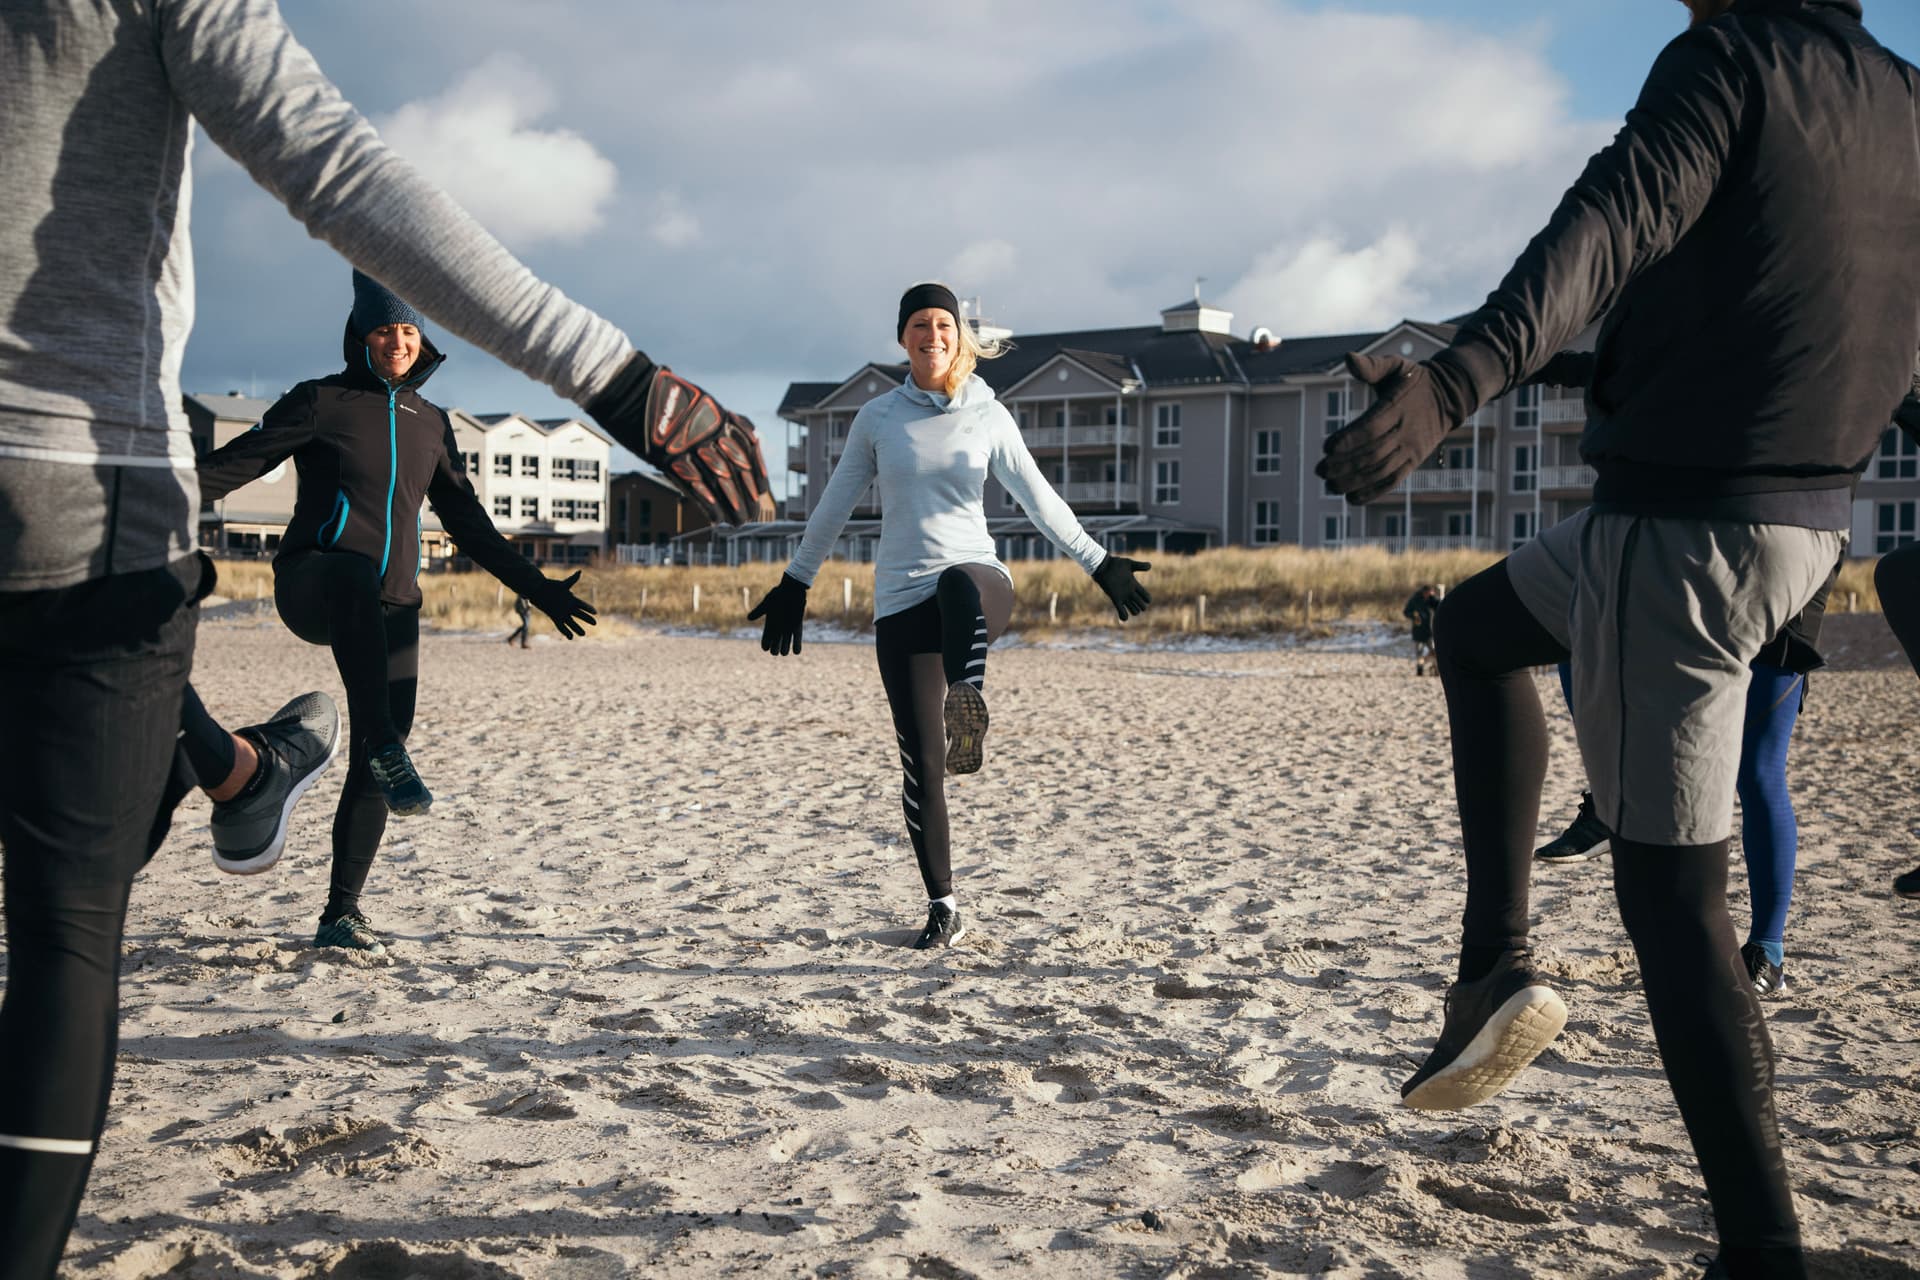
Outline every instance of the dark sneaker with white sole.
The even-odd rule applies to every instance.
[[[356,910],[339,917],[332,921],[323,921],[317,929],[314,942],[315,948],[337,948],[362,952],[371,956],[383,956],[386,950],[367,918]]]
[[[1763,999],[1776,998],[1786,993],[1787,987],[1784,977],[1783,966],[1773,964],[1762,947],[1758,944],[1749,942],[1741,947],[1740,957],[1757,996]]]
[[[1536,860],[1552,863],[1577,863],[1608,853],[1610,849],[1611,831],[1596,817],[1591,792],[1584,792],[1577,815],[1563,834],[1536,851]]]
[[[1894,878],[1893,885],[1894,892],[1899,896],[1910,899],[1920,899],[1920,867]]]
[[[404,746],[398,743],[392,743],[373,752],[369,760],[369,769],[380,788],[385,804],[394,816],[412,816],[427,813],[432,803],[432,796],[422,782]]]
[[[256,874],[272,867],[284,851],[290,815],[296,804],[338,754],[340,718],[334,699],[317,690],[295,698],[264,723],[237,730],[255,747],[263,774],[238,797],[214,804],[210,823],[215,867],[224,872],[240,875]]]
[[[929,909],[928,919],[924,929],[911,946],[920,950],[951,946],[962,938],[967,930],[957,909],[938,903],[931,903]]]
[[[1501,1092],[1562,1030],[1568,1017],[1565,1004],[1537,973],[1526,953],[1513,953],[1503,958],[1487,976],[1472,982],[1456,982],[1447,993],[1442,1034],[1423,1067],[1400,1088],[1405,1105],[1421,1110],[1451,1110],[1475,1105]]]
[[[962,775],[978,772],[983,764],[984,742],[989,723],[987,706],[982,691],[970,683],[963,681],[950,686],[944,705],[945,730],[947,739],[947,756],[946,769],[949,774]]]

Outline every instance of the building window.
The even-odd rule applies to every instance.
[[[1254,511],[1252,541],[1257,545],[1275,544],[1280,541],[1281,504],[1277,501],[1256,501]]]
[[[1399,539],[1403,533],[1403,513],[1386,513],[1382,519],[1382,535],[1389,539]]]
[[[520,514],[523,519],[538,519],[538,497],[524,496],[520,500]]]
[[[639,523],[644,528],[650,528],[653,522],[652,502],[651,498],[642,498],[639,503]]]
[[[1323,528],[1323,542],[1328,545],[1338,545],[1344,542],[1352,529],[1352,514],[1345,514],[1325,517]]]
[[[478,474],[480,466],[480,454],[476,452],[466,452],[461,454],[462,461],[465,471],[469,474]]]
[[[1254,454],[1253,471],[1260,474],[1278,474],[1281,470],[1281,430],[1259,430],[1254,433]]]
[[[1539,448],[1537,444],[1515,445],[1513,452],[1513,470],[1510,491],[1517,493],[1528,493],[1537,489],[1539,481],[1539,471],[1538,466]]]
[[[1119,406],[1110,405],[1105,407],[1103,417],[1103,424],[1108,426],[1125,425],[1131,425],[1131,405]]]
[[[1033,412],[1031,408],[1024,406],[1018,409],[1017,420],[1019,429],[1024,432],[1033,429]]]
[[[1530,510],[1512,513],[1510,548],[1517,549],[1534,539],[1537,535],[1536,513]]]
[[[549,515],[552,520],[570,520],[574,518],[575,500],[560,498],[549,499]]]
[[[1541,387],[1535,385],[1518,387],[1513,394],[1514,412],[1513,427],[1518,430],[1528,430],[1537,428],[1540,421]]]
[[[1130,459],[1123,459],[1120,463],[1118,469],[1118,483],[1125,484],[1131,484],[1134,478]],[[1112,461],[1108,461],[1103,464],[1103,482],[1110,485],[1116,482],[1116,467]]]
[[[1159,404],[1155,408],[1155,436],[1154,443],[1156,447],[1178,447],[1182,442],[1182,405],[1178,403]]]
[[[1461,445],[1450,445],[1445,449],[1442,464],[1446,469],[1464,471],[1476,469],[1476,447],[1470,443]]]
[[[1015,509],[1016,503],[1013,493],[1009,490],[1003,489],[1001,495],[1003,509],[1011,511]]]
[[[512,518],[512,497],[504,495],[498,495],[493,498],[492,503],[493,515],[500,518]]]
[[[1445,517],[1446,536],[1454,539],[1471,537],[1469,514],[1462,512],[1448,512]]]
[[[617,528],[624,533],[628,528],[628,514],[629,506],[627,496],[619,495],[614,498],[615,506],[615,523]]]
[[[596,500],[579,500],[577,503],[578,519],[597,522],[601,519],[601,501]]]
[[[1916,539],[1916,512],[1920,510],[1920,502],[1907,500],[1876,503],[1876,553],[1884,554],[1914,543]]]
[[[597,460],[576,458],[557,458],[551,462],[551,478],[557,480],[571,480],[595,482],[599,480],[599,464]]]
[[[1155,504],[1177,504],[1180,499],[1180,462],[1175,459],[1155,462],[1155,477],[1154,500]]]
[[[1329,436],[1346,426],[1350,401],[1346,387],[1325,392],[1324,419],[1324,435]],[[1330,483],[1323,483],[1323,495],[1330,497],[1340,496]]]
[[[1062,408],[1053,411],[1053,425],[1056,430],[1064,430],[1068,425],[1068,411]]]
[[[493,456],[491,470],[494,476],[512,476],[513,458],[511,454],[498,454]]]
[[[539,459],[538,455],[520,455],[520,467],[519,474],[523,477],[531,477],[536,478],[540,475]]]
[[[1879,479],[1908,479],[1920,474],[1920,447],[1902,431],[1896,428],[1889,428],[1883,434],[1878,454],[1875,476]]]

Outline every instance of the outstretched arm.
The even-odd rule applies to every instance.
[[[258,424],[196,462],[201,497],[212,502],[268,472],[313,440],[316,429],[313,387],[302,383],[273,404]]]
[[[779,657],[802,652],[806,597],[812,582],[859,499],[878,473],[869,413],[864,407],[849,428],[847,446],[809,518],[800,546],[780,580],[749,613],[748,620],[763,620],[762,650]]]

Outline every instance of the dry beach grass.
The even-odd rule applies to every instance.
[[[1691,1158],[1656,1060],[1604,861],[1539,875],[1540,942],[1574,1012],[1564,1037],[1506,1096],[1463,1114],[1421,1115],[1398,1106],[1395,1086],[1434,1036],[1462,892],[1440,691],[1396,652],[1008,649],[993,658],[988,769],[954,784],[956,867],[973,931],[950,953],[902,949],[922,910],[870,645],[813,643],[801,659],[770,660],[748,640],[647,634],[508,649],[493,632],[426,637],[416,756],[440,799],[432,815],[391,827],[367,903],[393,948],[381,961],[310,950],[337,772],[298,813],[284,865],[254,880],[220,877],[206,860],[205,802],[192,802],[137,888],[125,946],[123,1041],[116,1101],[69,1261],[78,1280],[692,1276],[1691,1277],[1711,1235]],[[1916,684],[1904,670],[1850,670],[1817,678],[1796,748],[1794,783],[1805,843],[1790,946],[1794,997],[1767,1007],[1781,1062],[1781,1107],[1804,1219],[1823,1276],[1912,1277],[1920,1231],[1920,995],[1913,906],[1890,897],[1888,877],[1915,862]],[[308,686],[339,690],[325,654],[245,615],[203,627],[195,679],[215,713],[237,722]],[[1565,717],[1556,713],[1545,828],[1557,828],[1580,787]]]

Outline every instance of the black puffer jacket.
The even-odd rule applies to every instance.
[[[1604,315],[1582,452],[1598,471],[1595,508],[1844,528],[1850,523],[1847,488],[1908,388],[1920,337],[1920,72],[1877,42],[1862,26],[1859,0],[1740,0],[1731,11],[1678,37],[1662,52],[1619,136],[1593,160],[1507,277],[1441,356],[1464,365],[1482,402],[1520,382],[1587,326]]]
[[[461,551],[516,592],[526,594],[546,579],[499,534],[469,482],[448,415],[417,392],[444,358],[423,336],[422,353],[405,379],[391,387],[370,370],[365,346],[349,330],[342,343],[346,366],[340,373],[296,385],[270,408],[258,426],[198,461],[201,496],[216,500],[292,457],[297,476],[296,505],[275,560],[313,549],[361,554],[381,568],[383,602],[417,608],[422,599],[417,583],[421,507],[428,501]]]

